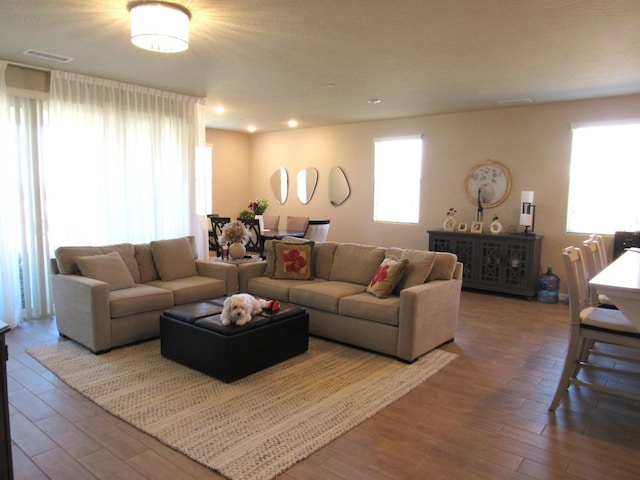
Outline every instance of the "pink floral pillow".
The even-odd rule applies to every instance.
[[[293,279],[308,280],[313,278],[312,265],[312,255],[313,247],[315,242],[311,241],[300,243],[292,243],[276,241],[271,242],[274,255],[274,269],[272,278],[283,279]]]
[[[408,259],[399,259],[390,257],[386,257],[377,270],[368,286],[366,291],[374,295],[379,298],[387,298],[403,277],[403,275],[408,263]]]

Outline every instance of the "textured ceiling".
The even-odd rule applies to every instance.
[[[16,63],[65,70],[154,87],[207,98],[207,126],[242,131],[252,122],[261,131],[284,130],[289,117],[299,120],[298,128],[499,107],[499,101],[529,99],[536,103],[640,93],[640,0],[190,0],[179,1],[192,11],[190,50],[172,55],[147,52],[134,47],[128,39],[129,21],[125,0],[0,0],[0,58]],[[73,57],[69,64],[40,59],[21,53],[28,48]],[[227,111],[217,115],[212,108],[221,103]],[[367,102],[374,98],[382,100],[376,105]]]

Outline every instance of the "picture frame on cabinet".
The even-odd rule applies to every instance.
[[[483,229],[483,223],[485,222],[479,221],[473,221],[471,225],[471,233],[482,233]]]
[[[469,231],[469,227],[468,223],[464,222],[462,222],[458,224],[457,229],[458,232],[467,232]]]

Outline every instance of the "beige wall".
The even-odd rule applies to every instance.
[[[213,179],[212,192],[212,213],[217,213],[221,216],[229,216],[234,219],[240,211],[245,208],[252,196],[253,185],[251,174],[251,158],[250,135],[239,132],[233,132],[221,130],[207,129],[206,134],[206,143],[212,147],[213,163],[212,175]]]
[[[216,149],[214,139],[214,192],[222,189],[234,198],[231,214],[235,215],[250,199],[257,196],[270,198],[269,213],[279,213],[282,218],[287,215],[307,215],[314,219],[331,218],[330,240],[362,242],[388,246],[427,248],[427,229],[441,229],[447,210],[452,207],[458,210],[457,221],[475,221],[476,209],[465,197],[463,181],[471,166],[488,159],[501,162],[509,169],[512,179],[512,192],[501,206],[485,210],[485,231],[493,215],[498,215],[504,226],[517,225],[521,190],[534,190],[536,209],[536,233],[544,236],[542,251],[542,268],[551,265],[562,276],[560,250],[567,245],[580,243],[587,235],[568,235],[565,231],[572,124],[579,123],[640,117],[640,95],[582,101],[514,107],[484,111],[429,116],[261,134],[220,134],[220,149]],[[424,137],[424,157],[419,225],[376,224],[372,220],[373,186],[373,138],[419,134]],[[328,201],[327,174],[334,164],[344,168],[352,190],[350,198],[341,206],[334,208]],[[320,174],[315,196],[307,206],[297,200],[295,176],[299,170],[311,166],[316,167]],[[290,195],[285,205],[275,205],[269,186],[269,179],[274,170],[283,165],[290,174]],[[230,188],[227,184],[230,178],[241,179],[246,173],[242,187]],[[223,141],[234,141],[234,146],[222,149]],[[223,205],[218,201],[214,193],[214,205]],[[249,152],[250,160],[242,157]],[[250,149],[245,139],[250,137]]]

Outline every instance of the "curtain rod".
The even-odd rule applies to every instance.
[[[51,68],[39,67],[26,64],[10,61],[6,61],[7,65],[34,70],[38,71],[49,72],[49,74],[52,70]]]

